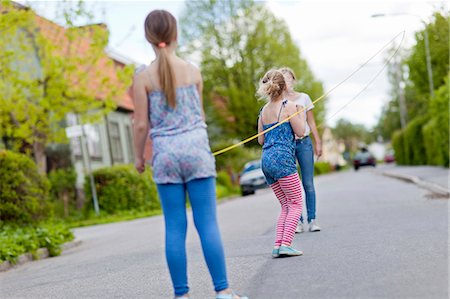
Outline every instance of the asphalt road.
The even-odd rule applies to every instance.
[[[275,223],[280,208],[270,189],[258,191],[255,195],[228,201],[219,205],[218,212],[225,247],[230,284],[233,288],[253,299],[332,298],[448,298],[448,211],[448,201],[443,199],[428,199],[427,191],[402,181],[381,176],[369,168],[316,177],[318,209],[318,221],[324,230],[317,233],[306,232],[295,236],[294,246],[304,251],[304,256],[272,260],[270,255],[275,234]],[[164,237],[162,216],[133,221],[75,229],[76,236],[83,240],[82,245],[64,252],[62,256],[29,263],[0,274],[0,298],[172,298],[172,289],[163,251]],[[214,298],[212,284],[203,259],[197,235],[190,218],[187,243],[191,298],[200,299]]]

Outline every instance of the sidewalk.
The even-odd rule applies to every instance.
[[[438,194],[442,196],[448,197],[450,196],[449,181],[449,169],[443,167],[433,166],[407,166],[387,165],[383,165],[376,170],[384,175],[411,182],[419,186],[427,189],[434,193]]]

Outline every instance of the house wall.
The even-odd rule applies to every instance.
[[[134,157],[132,137],[132,127],[131,116],[130,112],[116,111],[110,113],[105,117],[103,122],[92,124],[97,135],[98,139],[87,136],[87,148],[81,144],[83,137],[79,137],[71,138],[70,142],[71,148],[72,161],[77,174],[77,188],[83,188],[85,177],[85,173],[88,173],[88,162],[92,170],[119,164],[132,164],[134,161]],[[72,126],[77,124],[75,115],[67,115],[67,125]]]

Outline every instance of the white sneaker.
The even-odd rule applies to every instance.
[[[304,232],[304,230],[302,222],[299,221],[296,228],[295,233],[300,233]]]
[[[314,218],[309,224],[309,231],[312,232],[316,232],[321,231],[321,229],[316,222],[316,221]]]

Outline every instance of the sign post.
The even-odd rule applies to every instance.
[[[93,139],[94,140],[98,140],[98,136],[93,126],[88,124],[86,125],[77,125],[66,128],[66,134],[68,138],[81,137],[82,143],[81,141],[82,147],[82,157],[85,162],[86,167],[89,174],[91,189],[94,208],[96,215],[99,215],[99,207],[97,194],[96,190],[94,177],[92,173],[91,163],[90,160],[89,149],[86,142],[87,138]],[[80,122],[78,114],[77,116],[77,122]],[[87,158],[85,157],[85,153],[87,154]]]

